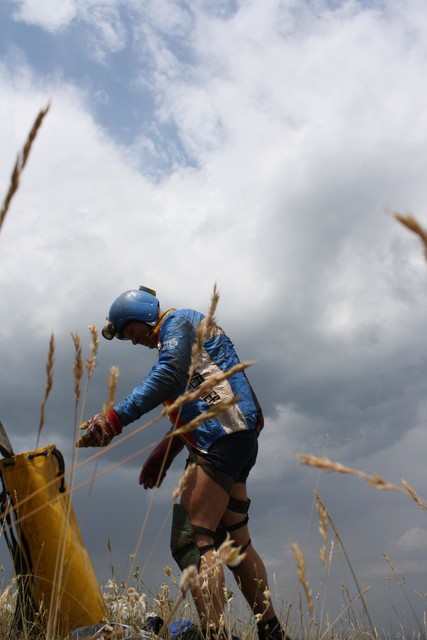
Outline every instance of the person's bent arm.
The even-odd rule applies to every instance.
[[[191,351],[194,338],[194,327],[187,319],[178,317],[171,319],[162,335],[162,340],[159,352],[159,359],[146,377],[126,398],[111,409],[106,419],[99,414],[82,424],[80,429],[87,429],[76,444],[80,447],[101,446],[109,445],[113,437],[121,433],[123,427],[133,422],[178,393],[185,390],[188,372],[191,360]]]

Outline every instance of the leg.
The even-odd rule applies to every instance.
[[[248,525],[244,525],[231,532],[231,536],[236,544],[243,548],[249,543],[245,551],[247,555],[241,564],[233,570],[234,575],[245,598],[255,614],[261,615],[263,620],[268,620],[275,615],[275,613],[269,598],[263,594],[268,588],[268,583],[266,571],[263,561],[253,546],[250,540]],[[227,527],[232,527],[237,524],[244,521],[245,517],[240,513],[227,509],[222,519],[223,524]],[[241,501],[247,501],[246,483],[236,483],[232,489],[231,497]]]
[[[246,556],[240,565],[233,570],[234,576],[247,602],[257,616],[258,635],[260,640],[283,640],[282,632],[272,604],[268,583],[267,575],[264,563],[252,544],[247,523],[247,519],[245,515],[228,508],[221,520],[226,527],[231,529],[230,534],[237,545],[245,549]],[[231,497],[243,503],[248,500],[246,487],[245,483],[237,482],[232,489]]]
[[[213,547],[213,537],[209,535],[209,531],[213,532],[217,529],[228,503],[229,497],[226,491],[219,486],[200,466],[196,465],[189,475],[181,497],[181,505],[187,512],[192,525],[208,530],[207,532],[199,532],[195,530],[193,536],[196,543],[199,548],[207,546]],[[217,575],[209,575],[208,584],[213,586],[209,589],[207,596],[203,593],[203,585],[192,588],[192,594],[203,628],[207,628],[211,623],[216,629],[222,625],[224,575],[222,567],[218,567],[213,570]],[[199,574],[205,568],[213,565],[216,560],[214,547],[202,552],[202,561],[199,567]]]

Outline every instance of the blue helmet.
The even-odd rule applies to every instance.
[[[102,336],[110,341],[114,337],[124,340],[123,331],[127,323],[134,321],[143,322],[151,327],[155,326],[159,319],[159,303],[155,291],[146,287],[140,286],[138,290],[130,290],[120,295],[112,304],[109,312],[108,323],[102,330]]]

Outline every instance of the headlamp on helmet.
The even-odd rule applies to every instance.
[[[102,332],[101,332],[103,337],[108,340],[112,340],[115,336],[116,333],[114,324],[112,322],[108,322],[108,324],[103,327]]]

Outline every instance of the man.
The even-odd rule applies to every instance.
[[[237,402],[228,404],[218,415],[204,419],[195,429],[174,437],[165,436],[147,459],[140,474],[139,482],[145,489],[160,485],[174,458],[185,444],[189,451],[188,461],[195,463],[189,470],[179,504],[174,505],[171,539],[172,555],[182,571],[194,564],[200,570],[202,557],[209,568],[215,561],[215,550],[219,535],[229,532],[234,542],[246,555],[240,565],[232,569],[238,585],[257,618],[259,640],[283,640],[281,628],[270,600],[265,565],[251,543],[248,527],[249,501],[246,488],[247,477],[256,460],[258,447],[258,435],[264,425],[261,409],[244,371],[240,370],[224,380],[218,381],[208,393],[185,404],[170,416],[173,423],[172,430],[184,425],[217,405],[235,398]],[[220,327],[213,325],[201,348],[196,366],[191,363],[197,329],[204,316],[198,312],[190,309],[162,311],[154,291],[145,287],[123,293],[112,303],[107,324],[101,333],[110,341],[113,337],[158,350],[159,358],[145,379],[121,402],[109,410],[105,418],[98,414],[82,425],[86,430],[77,444],[82,447],[107,445],[127,425],[161,404],[171,404],[186,390],[197,389],[204,381],[240,363],[233,344]],[[215,574],[214,592],[207,601],[200,586],[193,586],[192,593],[204,632],[221,628],[222,623],[224,574],[222,568]],[[189,379],[190,364],[193,373]]]

